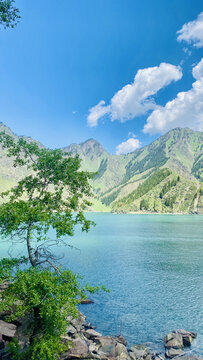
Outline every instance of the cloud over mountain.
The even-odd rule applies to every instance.
[[[162,63],[158,66],[138,70],[137,74],[135,75],[134,82],[125,86],[114,95],[111,100],[109,105],[105,106],[105,102],[103,100],[89,110],[88,121],[89,126],[93,127],[97,125],[99,119],[108,114],[112,121],[117,120],[124,122],[140,115],[146,114],[150,110],[156,109],[156,105],[152,97],[154,95],[162,88],[168,85],[173,81],[178,81],[182,76],[182,72],[181,68],[171,64],[166,63]]]
[[[184,92],[179,92],[176,97],[176,98],[171,101],[167,102],[165,106],[161,106],[153,111],[148,118],[145,126],[144,127],[144,133],[151,133],[149,134],[161,133],[161,134],[171,129],[178,127],[188,127],[194,130],[203,131],[203,58],[193,69],[192,71],[193,77],[197,80],[192,84],[192,88],[188,91]]]
[[[140,141],[139,140],[134,138],[130,138],[125,142],[123,142],[116,147],[116,155],[118,155],[130,153],[134,151],[140,147],[141,145]]]

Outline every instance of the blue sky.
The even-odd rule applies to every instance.
[[[203,130],[203,60],[203,17],[201,13],[203,9],[202,0],[116,0],[34,0],[15,0],[21,12],[22,19],[15,29],[0,30],[0,120],[18,134],[29,135],[46,145],[53,148],[81,142],[89,138],[95,138],[111,153],[120,153],[130,151],[151,142],[165,132],[177,126],[186,126],[198,130]]]

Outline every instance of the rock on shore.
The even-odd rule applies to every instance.
[[[189,346],[196,335],[195,333],[184,330],[176,330],[166,336],[164,339],[166,350],[166,354],[160,354],[152,353],[145,344],[134,344],[129,350],[127,347],[127,343],[124,337],[120,335],[116,337],[110,336],[102,336],[102,334],[96,331],[90,323],[86,323],[86,317],[80,312],[78,319],[74,319],[68,318],[69,324],[67,328],[67,336],[63,338],[63,341],[73,341],[73,347],[68,352],[63,355],[61,359],[65,360],[80,359],[92,359],[105,360],[109,359],[114,360],[164,360],[166,358],[175,358],[178,360],[203,360],[196,355],[191,354],[189,355],[184,352],[184,346]]]
[[[165,336],[164,340],[166,352],[166,357],[170,358],[179,357],[181,356],[181,359],[183,360],[184,351],[183,348],[186,347],[190,346],[194,338],[196,338],[197,334],[196,333],[187,331],[182,329],[177,329],[179,330],[175,330],[171,333]]]
[[[134,344],[129,350],[127,347],[127,343],[124,337],[120,335],[116,337],[110,336],[102,336],[102,334],[96,331],[94,326],[86,322],[86,318],[80,311],[77,320],[70,317],[67,318],[67,327],[66,334],[62,336],[62,340],[64,343],[71,342],[72,346],[68,351],[61,356],[61,360],[81,360],[85,359],[106,360],[165,360],[165,358],[174,358],[178,360],[203,360],[196,355],[184,353],[184,346],[189,346],[196,335],[195,333],[183,330],[176,330],[165,336],[164,340],[166,352],[165,354],[160,354],[152,353],[145,344]],[[6,344],[17,334],[18,341],[19,339],[22,344],[25,339],[23,337],[19,338],[19,328],[13,324],[9,324],[2,320],[0,320],[0,360],[10,360],[9,356],[6,352]]]

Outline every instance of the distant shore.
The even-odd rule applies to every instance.
[[[176,212],[178,213],[174,213],[168,212],[170,213],[154,212],[121,212],[105,211],[101,211],[89,210],[84,212],[89,213],[100,213],[104,214],[104,213],[108,214],[121,215],[195,215],[202,216],[203,214],[199,213],[182,213]]]

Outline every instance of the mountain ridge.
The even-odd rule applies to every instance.
[[[151,176],[161,169],[165,168],[170,170],[170,175],[167,181],[163,179],[162,183],[158,184],[148,192],[146,197],[150,198],[149,204],[144,211],[157,212],[176,212],[181,213],[202,212],[202,197],[199,192],[203,178],[203,132],[198,131],[194,131],[188,128],[176,128],[169,131],[151,143],[126,155],[113,155],[109,154],[104,150],[100,157],[89,155],[87,151],[85,154],[78,144],[78,152],[82,159],[84,169],[97,172],[92,184],[99,200],[113,211],[120,212],[144,212],[140,207],[140,201],[147,200],[144,195],[133,203],[130,198],[134,191]],[[166,182],[172,182],[172,185],[179,176],[182,180],[167,192],[169,197],[170,193],[173,200],[166,198],[166,194],[164,194],[164,199],[160,199],[160,193]],[[173,194],[175,188],[177,193],[176,200]],[[193,207],[194,203],[199,205],[199,209]],[[128,203],[126,203],[126,195],[128,198]],[[168,206],[172,204],[174,199],[174,206]],[[184,192],[184,187],[189,190]],[[190,203],[186,198],[191,198]]]
[[[202,185],[203,181],[203,132],[193,130],[186,128],[176,128],[169,131],[151,143],[126,155],[117,155],[109,154],[97,140],[91,138],[79,144],[72,144],[63,148],[62,151],[66,152],[70,152],[74,155],[78,154],[80,156],[82,169],[97,173],[91,182],[96,196],[92,210],[124,212],[152,212],[171,213],[175,212],[180,213],[203,213]],[[25,174],[25,169],[12,169],[12,160],[6,157],[4,151],[0,147],[0,190],[3,191],[13,185]],[[7,126],[0,122],[0,131],[5,131],[14,137],[19,138]],[[29,141],[36,141],[30,137],[20,136]],[[164,195],[161,199],[160,194]],[[160,176],[161,182],[157,176]],[[40,146],[44,146],[38,142]]]

